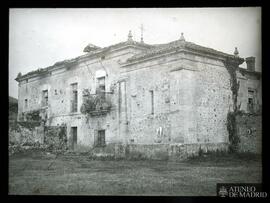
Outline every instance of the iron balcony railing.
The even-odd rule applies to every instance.
[[[83,104],[81,110],[82,113],[86,113],[92,115],[90,116],[95,116],[104,115],[108,113],[111,110],[112,106],[112,98],[113,96],[111,92],[98,91],[97,94],[89,94],[83,95]]]

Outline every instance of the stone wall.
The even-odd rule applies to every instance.
[[[119,121],[118,106],[119,108],[118,102],[119,96],[117,82],[119,78],[120,66],[119,62],[124,61],[139,51],[134,48],[127,48],[119,50],[105,53],[104,54],[106,58],[101,60],[100,56],[90,57],[80,61],[72,67],[58,67],[45,75],[38,76],[20,82],[19,87],[19,118],[23,112],[39,109],[41,109],[47,112],[47,126],[56,126],[65,123],[67,127],[67,134],[68,140],[71,139],[71,127],[77,127],[77,149],[86,151],[91,149],[94,144],[94,134],[95,130],[106,130],[106,142],[108,143],[119,142],[119,128],[124,122]],[[112,96],[113,102],[112,110],[106,115],[98,117],[88,117],[80,113],[83,100],[83,89],[89,89],[92,95],[96,93],[97,77],[99,77],[102,72],[106,78],[105,82],[106,92],[115,91]],[[71,112],[71,103],[72,93],[71,84],[78,83],[78,112]],[[48,107],[42,107],[42,90],[48,90]],[[26,109],[24,103],[25,99],[28,99],[28,106]]]
[[[256,77],[256,76],[247,75],[245,76],[240,73],[237,73],[237,79],[240,84],[240,86],[238,92],[238,100],[237,105],[239,106],[239,110],[243,111],[247,113],[249,112],[248,105],[248,100],[249,96],[248,91],[249,89],[254,91],[254,98],[253,96],[254,102],[254,112],[259,112],[261,111],[262,99],[262,89],[261,84],[262,86],[261,79]]]
[[[9,145],[11,149],[24,147],[29,148],[33,147],[51,149],[49,150],[56,149],[63,150],[67,149],[67,139],[66,126],[42,126],[39,122],[35,122],[33,121],[31,122],[9,122]]]
[[[172,54],[151,60],[142,62],[125,67],[122,73],[127,79],[127,92],[126,96],[127,100],[128,138],[128,142],[136,144],[179,143],[213,143],[228,142],[228,132],[226,126],[228,111],[232,110],[232,93],[230,87],[230,75],[221,60],[191,54],[177,53]],[[151,112],[151,90],[154,94],[153,108],[155,113]]]
[[[261,115],[247,114],[240,114],[242,115],[237,115],[236,119],[237,125],[237,136],[239,136],[240,140],[240,142],[238,146],[238,151],[241,152],[249,152],[259,154],[261,154],[262,140],[262,119]]]
[[[43,127],[39,125],[41,124],[38,122],[18,122],[12,121],[14,122],[9,122],[9,143],[13,145],[26,145],[43,144],[44,142],[44,138]]]
[[[121,144],[115,145],[115,149],[114,152],[115,158],[139,159],[165,160],[182,160],[186,159],[190,157],[197,156],[201,153],[216,152],[228,152],[228,143],[194,143],[192,144],[131,144],[123,145]]]

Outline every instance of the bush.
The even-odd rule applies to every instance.
[[[26,113],[26,117],[27,121],[41,121],[40,112],[40,110],[34,110],[30,111]]]

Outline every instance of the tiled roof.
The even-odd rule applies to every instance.
[[[173,41],[169,43],[163,44],[157,44],[151,45],[131,40],[132,41],[127,41],[118,43],[107,47],[97,49],[83,55],[70,59],[57,62],[53,65],[45,68],[41,68],[34,71],[28,72],[27,74],[20,76],[16,78],[17,82],[20,79],[27,77],[31,75],[36,75],[34,74],[40,75],[48,73],[48,71],[57,66],[66,65],[66,66],[70,66],[76,63],[81,59],[87,57],[95,56],[96,55],[101,54],[112,49],[120,48],[121,47],[127,45],[132,45],[146,49],[140,53],[133,56],[127,60],[128,63],[144,59],[152,56],[161,54],[166,52],[169,51],[181,48],[198,51],[200,52],[226,57],[236,57],[233,55],[227,54],[213,49],[211,48],[204,47],[191,42],[188,42],[184,40],[179,40]]]
[[[249,69],[239,67],[238,69],[240,73],[245,74],[251,74],[252,75],[261,76],[261,72],[248,70]]]
[[[227,57],[236,57],[233,55],[227,54],[216,50],[211,48],[204,47],[191,42],[189,42],[182,40],[177,40],[166,44],[154,45],[152,48],[145,51],[139,54],[133,56],[127,60],[127,62],[131,62],[135,61],[149,57],[167,52],[168,51],[181,48],[185,48],[187,49],[194,50],[210,54]]]
[[[104,52],[113,49],[121,47],[125,45],[135,45],[135,46],[144,48],[148,49],[154,46],[147,44],[134,41],[124,41],[126,42],[121,42],[113,45],[95,50],[75,58],[65,60],[57,62],[53,65],[45,68],[40,68],[36,70],[29,72],[16,78],[17,81],[22,78],[24,78],[35,74],[40,75],[48,73],[48,71],[57,66],[66,65],[71,65],[78,62],[79,59],[92,56],[103,53]]]

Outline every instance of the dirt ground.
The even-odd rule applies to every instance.
[[[216,196],[216,183],[260,183],[262,167],[259,158],[254,156],[251,157],[235,155],[209,156],[196,158],[180,162],[139,160],[141,161],[123,160],[119,160],[115,161],[111,160],[91,160],[87,155],[55,155],[43,152],[35,152],[13,155],[9,157],[9,194],[52,195],[150,195],[197,196]]]

